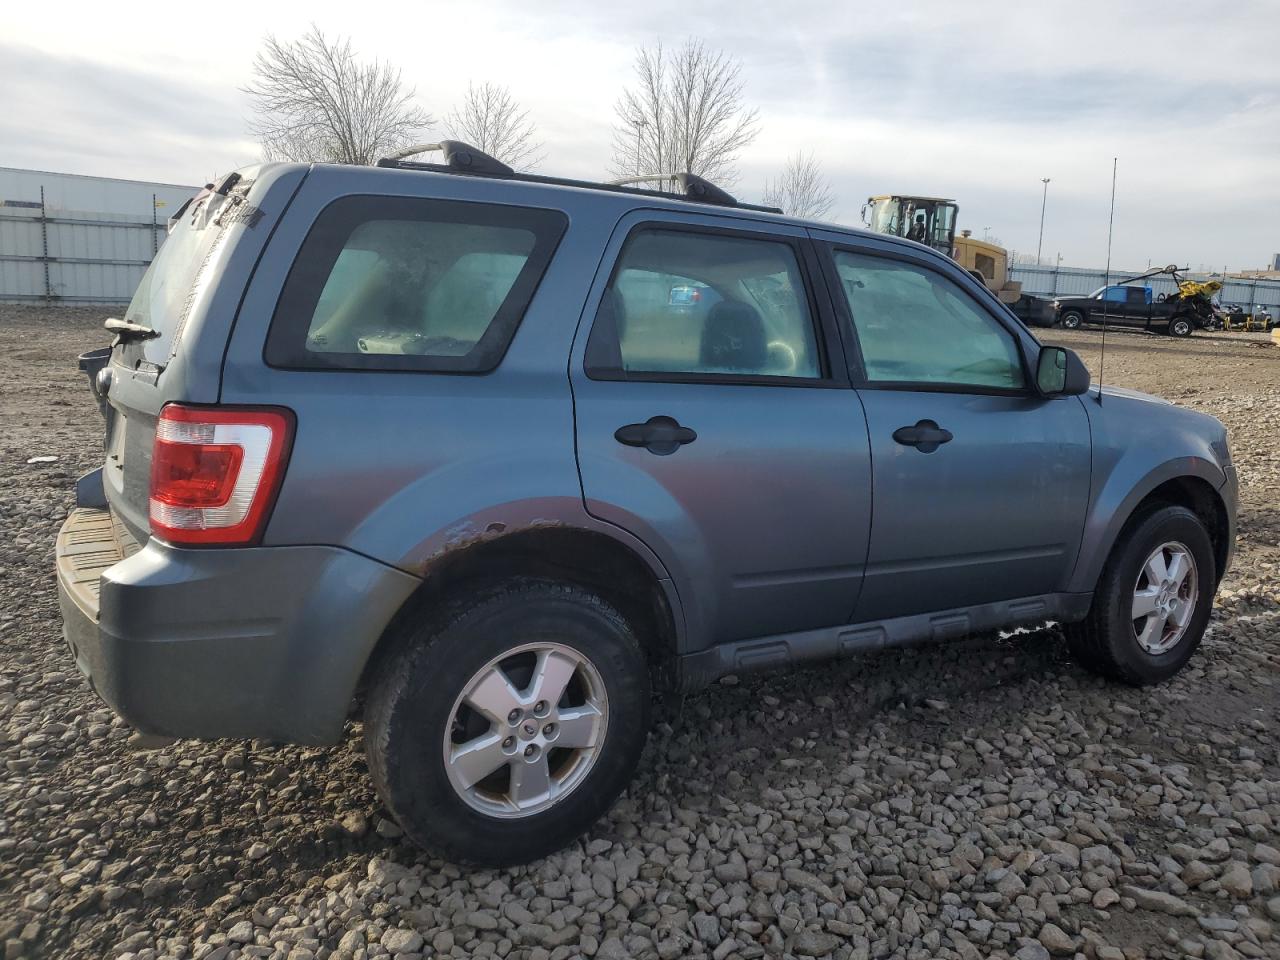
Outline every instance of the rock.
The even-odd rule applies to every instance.
[[[1008,900],[1012,901],[1026,889],[1026,884],[1016,873],[1007,869],[995,884],[994,889]]]
[[[724,863],[717,865],[713,871],[716,877],[721,883],[744,882],[748,879],[748,872],[746,862],[739,856],[735,856]]]
[[[713,946],[719,943],[721,938],[718,919],[705,913],[699,912],[693,916],[690,922],[694,934],[702,943]]]
[[[339,825],[350,837],[360,838],[366,835],[369,829],[369,822],[365,814],[359,811],[350,811],[342,816],[339,821]]]
[[[1017,951],[1014,955],[1015,960],[1049,960],[1050,956],[1049,952],[1042,944],[1036,943],[1032,943],[1024,946]]]
[[[1280,867],[1270,863],[1264,862],[1254,868],[1251,874],[1254,895],[1266,896],[1276,892],[1280,887]]]
[[[1266,902],[1265,909],[1268,916],[1275,921],[1280,921],[1280,897],[1273,897]]]
[[[1120,896],[1116,891],[1108,887],[1104,887],[1096,892],[1092,899],[1092,904],[1096,909],[1103,910],[1108,909],[1120,901]]]
[[[424,944],[424,939],[417,931],[400,928],[390,928],[381,936],[380,945],[393,955],[418,952]]]
[[[492,914],[486,911],[472,911],[467,914],[464,921],[466,925],[482,931],[489,931],[498,929],[499,924],[497,918]]]
[[[436,953],[445,954],[451,952],[455,944],[455,940],[454,935],[451,930],[443,930],[436,933],[433,937],[431,943],[433,949]]]
[[[1235,861],[1230,864],[1219,879],[1222,888],[1238,899],[1245,899],[1253,893],[1253,883],[1251,874],[1247,866],[1239,861]]]
[[[812,874],[797,868],[788,868],[783,871],[783,879],[794,888],[812,890],[824,899],[833,903],[839,903],[838,899],[830,888],[819,879]]]
[[[1215,870],[1201,860],[1192,860],[1181,870],[1181,880],[1189,887],[1196,887],[1215,876]]]
[[[807,930],[799,930],[791,937],[789,942],[790,950],[794,955],[804,957],[823,957],[835,951],[840,944],[840,940],[829,933]]]
[[[231,942],[243,944],[250,944],[254,942],[255,935],[253,922],[246,920],[242,920],[234,924],[227,932],[227,937]]]
[[[405,867],[387,860],[375,857],[370,860],[367,866],[367,875],[369,880],[379,886],[385,886],[391,884],[397,884],[403,879],[411,875],[412,871]]]
[[[270,850],[266,844],[261,842],[254,842],[248,848],[245,855],[251,861],[261,860],[269,854]]]
[[[1164,892],[1130,885],[1123,888],[1123,893],[1134,900],[1138,907],[1175,916],[1184,916],[1193,917],[1198,915],[1198,911],[1184,900]]]
[[[1200,855],[1202,859],[1212,863],[1222,862],[1230,856],[1230,846],[1227,840],[1221,837],[1217,837],[1204,847]]]
[[[1280,849],[1264,843],[1256,843],[1252,852],[1252,857],[1256,862],[1269,864],[1280,867]]]
[[[1226,932],[1233,932],[1237,930],[1239,926],[1238,921],[1233,918],[1223,917],[1200,917],[1197,921],[1198,925],[1203,929],[1214,934]]]
[[[1041,928],[1038,938],[1040,942],[1052,955],[1067,956],[1075,954],[1075,940],[1054,923],[1047,923]]]

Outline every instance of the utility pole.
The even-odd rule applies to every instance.
[[[635,172],[636,176],[642,176],[647,172],[642,169],[642,130],[647,124],[647,120],[642,117],[638,117],[633,120],[636,127],[636,168]]]
[[[1037,266],[1041,265],[1041,251],[1042,247],[1045,213],[1047,202],[1047,188],[1051,178],[1040,178],[1043,185],[1042,208],[1040,222],[1039,240],[1037,251]]]

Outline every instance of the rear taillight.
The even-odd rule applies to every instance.
[[[193,407],[171,404],[163,408],[156,427],[150,482],[150,525],[153,534],[171,543],[186,545],[244,545],[259,540],[278,491],[292,437],[294,419],[290,412],[276,408]]]

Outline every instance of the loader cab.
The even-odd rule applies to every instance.
[[[882,195],[869,198],[863,209],[863,221],[872,231],[922,242],[947,256],[953,256],[957,207],[956,201],[947,199],[900,195]]]

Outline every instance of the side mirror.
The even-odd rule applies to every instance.
[[[1062,347],[1044,346],[1040,351],[1037,363],[1037,389],[1042,396],[1069,396],[1085,394],[1090,385],[1091,379],[1088,369],[1074,351]]]

